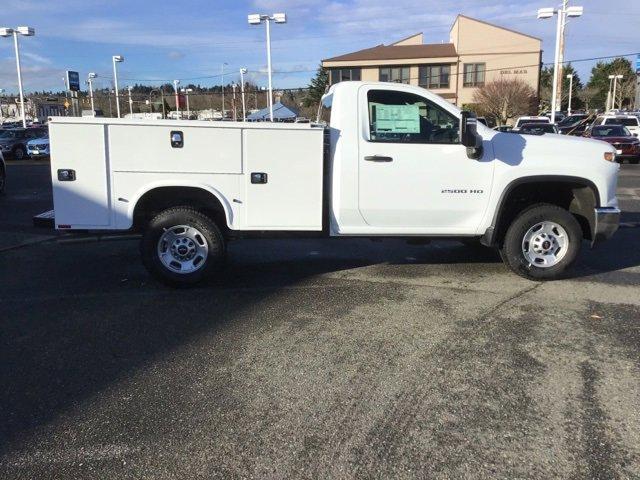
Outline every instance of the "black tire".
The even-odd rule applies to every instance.
[[[526,209],[517,216],[508,228],[500,253],[503,260],[510,269],[519,275],[532,280],[548,280],[560,278],[565,271],[573,264],[580,250],[583,234],[580,224],[570,212],[558,206],[549,204],[537,204]],[[542,267],[534,265],[527,260],[523,251],[523,242],[528,231],[537,224],[544,221],[553,222],[564,228],[568,238],[568,244],[563,256],[555,265],[548,267]]]
[[[190,286],[200,282],[214,274],[220,267],[225,254],[225,243],[224,238],[219,229],[211,218],[200,212],[189,207],[174,207],[163,211],[151,220],[144,233],[140,245],[142,262],[148,271],[157,279],[163,283],[176,287]],[[166,230],[181,225],[191,226],[201,233],[209,251],[206,258],[196,271],[186,273],[181,273],[171,269],[163,263],[158,252],[159,242]]]
[[[27,154],[26,150],[24,146],[16,146],[13,150],[13,158],[16,160],[23,160],[27,158]]]
[[[636,158],[631,159],[630,162],[632,164],[639,164],[640,162],[640,158],[636,157]]]

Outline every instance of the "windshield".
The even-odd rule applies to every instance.
[[[0,139],[11,139],[18,138],[18,134],[16,131],[6,130],[4,131],[0,131]]]
[[[638,126],[638,119],[636,118],[617,118],[615,119],[609,120],[607,123],[613,124],[617,124],[625,126]]]
[[[610,126],[597,126],[593,128],[592,132],[592,136],[605,137],[616,137],[629,136],[631,135],[629,131],[626,127],[617,125]]]
[[[547,119],[520,119],[522,120],[518,121],[518,126],[521,126],[525,124],[535,123],[538,124],[547,124],[551,122]]]
[[[523,133],[542,134],[545,133],[556,133],[555,126],[550,124],[524,124],[519,132]]]

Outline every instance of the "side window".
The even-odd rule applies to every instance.
[[[370,141],[375,142],[402,143],[418,143],[451,144],[459,143],[459,119],[444,109],[432,103],[423,97],[410,93],[391,90],[370,90],[368,94],[368,105]]]

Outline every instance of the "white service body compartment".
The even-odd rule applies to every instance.
[[[57,117],[50,120],[51,164],[56,228],[99,230],[125,230],[131,227],[137,202],[150,190],[166,187],[185,187],[202,189],[218,199],[224,208],[229,228],[233,230],[297,230],[318,231],[322,229],[323,129],[309,124],[288,124],[118,119]],[[57,172],[61,169],[75,170],[75,180],[59,181]],[[178,148],[171,145],[171,132],[181,132],[184,144]],[[251,173],[266,173],[266,183],[251,183]]]

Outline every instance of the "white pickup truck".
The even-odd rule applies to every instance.
[[[613,147],[605,142],[557,135],[531,136],[497,132],[477,123],[475,117],[426,90],[410,85],[370,82],[345,82],[334,85],[324,97],[318,124],[136,120],[101,118],[51,118],[50,123],[51,164],[56,228],[60,230],[109,231],[135,230],[142,233],[141,248],[143,263],[152,274],[169,285],[193,284],[216,272],[228,241],[253,236],[293,236],[454,238],[498,248],[506,264],[517,274],[534,279],[556,279],[576,258],[584,238],[593,243],[609,238],[618,228],[620,212],[615,194],[618,170]]]

